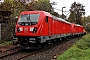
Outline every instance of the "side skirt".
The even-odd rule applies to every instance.
[[[72,34],[61,34],[59,35],[55,35],[49,36],[45,36],[37,37],[40,39],[40,43],[43,43],[47,41],[59,38],[65,37],[72,36]]]

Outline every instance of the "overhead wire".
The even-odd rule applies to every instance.
[[[67,16],[71,13],[69,11],[63,11],[66,16]],[[64,7],[65,5],[61,0],[58,0]],[[61,11],[63,10],[58,9],[54,7],[55,10]],[[66,13],[67,12],[69,13]]]

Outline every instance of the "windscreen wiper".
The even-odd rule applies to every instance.
[[[30,25],[32,25],[32,22],[30,18],[30,14],[28,18],[27,16],[27,20],[30,21]]]

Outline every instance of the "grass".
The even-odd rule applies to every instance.
[[[58,56],[57,60],[90,60],[90,34],[86,34],[88,35],[83,36],[80,40],[73,44],[73,46],[68,49],[68,50],[63,53],[65,54],[63,54],[59,56]]]
[[[4,46],[12,44],[12,41],[8,41],[0,40],[0,46]]]

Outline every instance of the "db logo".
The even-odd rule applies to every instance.
[[[27,33],[28,33],[28,28],[24,28],[24,32]]]

